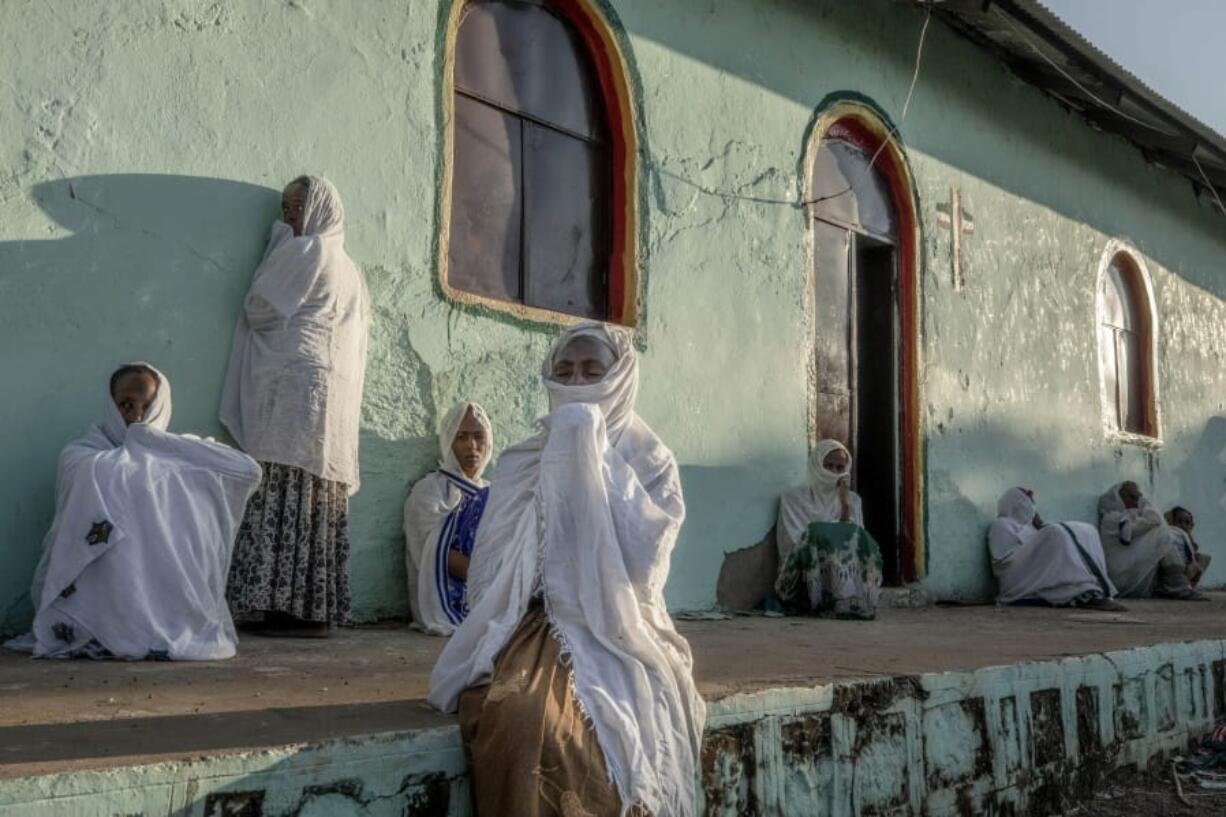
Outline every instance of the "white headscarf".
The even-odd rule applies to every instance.
[[[842,511],[838,495],[838,482],[850,479],[852,460],[850,452],[841,442],[831,439],[826,439],[818,442],[810,456],[809,473],[813,497],[819,508],[830,513],[833,519],[837,519]],[[835,451],[843,451],[848,457],[848,468],[842,472],[835,472],[825,468],[825,458]]]
[[[546,356],[542,368],[542,378],[548,393],[551,411],[562,405],[570,403],[586,403],[599,406],[605,418],[605,424],[610,442],[615,446],[634,417],[634,409],[638,392],[638,362],[629,331],[594,321],[583,321],[567,329],[555,340]],[[558,383],[551,378],[558,354],[575,340],[582,337],[591,337],[608,347],[613,353],[615,362],[600,382],[586,385],[570,385]]]
[[[172,402],[171,389],[168,379],[157,369],[150,364],[142,361],[137,361],[117,367],[115,372],[127,367],[141,367],[154,372],[156,381],[156,391],[153,399],[146,410],[142,423],[161,431],[167,430],[172,415]],[[128,427],[117,406],[110,390],[108,381],[104,404],[101,427],[107,438],[116,446],[121,445],[125,439]]]
[[[297,467],[323,479],[346,484],[351,495],[358,490],[360,478],[358,459],[360,415],[371,310],[363,275],[344,250],[344,210],[335,187],[325,179],[309,176],[305,203],[303,235],[295,237],[290,226],[280,221],[273,223],[263,261],[255,272],[235,332],[219,418],[242,448],[257,460]]]
[[[442,419],[439,424],[440,467],[453,475],[467,479],[479,485],[485,484],[481,477],[491,458],[494,442],[492,426],[485,410],[476,402],[466,401],[454,406]],[[465,417],[470,410],[486,434],[486,448],[475,475],[469,477],[455,456],[453,449],[453,444]]]
[[[842,507],[838,494],[838,482],[850,479],[852,460],[850,453],[842,443],[832,439],[818,441],[810,456],[809,465],[809,484],[792,489],[781,495],[776,531],[776,541],[781,564],[796,547],[811,523],[839,521],[842,515]],[[836,473],[825,468],[824,461],[832,452],[841,450],[848,455],[848,466],[846,472]],[[863,526],[862,502],[855,492],[849,491],[850,522]]]
[[[344,208],[336,187],[327,179],[315,176],[306,176],[307,188],[303,214],[303,236],[343,237],[344,223]]]
[[[563,332],[546,357],[544,381],[554,410],[540,422],[541,433],[501,454],[469,570],[469,614],[445,648],[431,676],[430,702],[444,711],[455,711],[462,690],[489,680],[495,658],[520,623],[534,594],[542,595],[551,627],[572,670],[574,694],[593,726],[609,772],[626,809],[637,803],[658,817],[693,817],[698,754],[706,708],[694,685],[689,645],[675,630],[662,596],[671,554],[684,514],[678,467],[672,453],[634,412],[638,362],[627,330],[585,322]],[[600,384],[579,386],[555,384],[550,376],[555,355],[576,337],[593,336],[608,344],[618,357]]]
[[[998,500],[998,517],[994,522],[989,532],[989,548],[992,560],[999,563],[1009,558],[1034,531],[1033,522],[1037,510],[1035,502],[1025,489],[1017,486],[1005,492]]]

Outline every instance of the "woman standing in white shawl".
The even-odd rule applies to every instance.
[[[883,563],[879,546],[864,527],[861,498],[849,486],[852,462],[850,453],[842,443],[828,439],[819,442],[810,456],[810,483],[785,492],[781,497],[776,533],[781,565],[774,589],[787,610],[798,613],[832,612],[838,618],[869,620],[874,618],[880,595]]]
[[[1121,611],[1126,608],[1112,600],[1117,592],[1107,576],[1108,570],[1098,532],[1092,525],[1080,522],[1045,524],[1038,514],[1033,492],[1016,486],[1005,492],[998,501],[998,515],[989,532],[989,546],[993,570],[999,585],[998,603],[1013,604],[1038,600],[1054,606],[1082,606],[1099,610]]]
[[[678,468],[672,453],[634,412],[638,383],[637,357],[627,330],[586,321],[564,332],[551,348],[542,369],[552,412],[540,421],[540,433],[502,453],[469,571],[470,614],[448,642],[431,676],[430,702],[446,712],[459,709],[476,817],[567,814],[622,815],[635,808],[657,817],[693,817],[697,759],[706,710],[692,680],[692,659],[687,643],[675,630],[662,598],[671,554],[684,514]]]
[[[349,583],[348,497],[359,489],[358,434],[371,308],[363,276],[344,250],[344,213],[336,188],[325,179],[307,175],[294,180],[283,192],[283,220],[273,224],[263,261],[256,271],[236,327],[220,418],[242,448],[264,466],[264,480],[247,510],[236,546],[228,593],[233,612],[242,621],[263,625],[265,634],[324,637],[330,625],[348,624],[350,605]]]
[[[36,611],[32,634],[9,644],[38,656],[176,660],[209,660],[233,657],[237,642],[224,591],[234,536],[245,505],[260,480],[259,466],[248,456],[215,442],[166,432],[171,416],[171,389],[166,377],[146,363],[123,365],[111,378],[102,423],[63,449],[58,465],[55,515],[30,592]]]
[[[404,525],[409,595],[414,624],[430,635],[449,636],[467,614],[466,578],[477,531],[489,492],[488,483],[481,477],[492,454],[493,436],[491,424],[483,408],[474,402],[463,402],[454,407],[442,420],[439,431],[441,458],[439,469],[426,475],[415,484],[404,506]]]
[[[1147,597],[1152,596],[1185,600],[1208,600],[1191,586],[1188,577],[1188,565],[1179,546],[1179,536],[1169,528],[1160,512],[1144,496],[1135,482],[1125,481],[1114,486],[1098,500],[1101,537],[1110,576],[1122,597]]]

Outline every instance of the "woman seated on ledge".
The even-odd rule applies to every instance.
[[[781,497],[777,536],[781,569],[776,584],[776,592],[790,613],[833,612],[836,617],[871,620],[875,617],[882,580],[882,559],[878,544],[863,527],[861,498],[849,489],[852,457],[844,445],[834,440],[822,440],[816,447],[810,459],[810,483],[787,492]]]
[[[542,369],[551,409],[535,436],[505,451],[500,457],[468,574],[470,612],[444,649],[430,679],[430,703],[445,711],[458,711],[476,817],[522,817],[543,815],[694,817],[698,754],[706,709],[694,686],[690,648],[674,628],[663,597],[671,552],[685,512],[675,456],[634,412],[638,383],[637,357],[628,331],[587,321],[565,331],[552,346]]]
[[[171,386],[161,373],[145,363],[125,364],[112,375],[102,423],[64,449],[58,464],[55,519],[46,537],[30,595],[36,609],[32,633],[8,644],[38,656],[176,660],[209,660],[233,657],[237,641],[224,590],[234,537],[247,501],[262,475],[254,459],[219,443],[166,432],[171,416]]]
[[[441,421],[439,436],[442,457],[439,469],[426,475],[415,484],[404,506],[404,524],[409,597],[414,626],[431,635],[449,636],[468,613],[466,580],[476,535],[489,492],[488,483],[481,478],[492,453],[493,438],[491,425],[483,408],[476,403],[464,402],[453,408]]]
[[[1045,524],[1038,514],[1033,491],[1016,486],[1005,492],[998,501],[998,515],[989,532],[989,546],[993,570],[999,585],[998,602],[1002,604],[1037,603],[1055,606],[1081,606],[1099,610],[1121,611],[1127,608],[1114,601],[1115,589],[1107,575],[1107,566],[1098,533],[1092,525],[1079,522]]]
[[[1114,486],[1100,498],[1098,506],[1101,536],[1110,578],[1119,589],[1121,597],[1150,597],[1202,601],[1208,599],[1193,587],[1189,579],[1189,563],[1180,545],[1181,537],[1168,525],[1159,511],[1144,496],[1135,482],[1125,481]]]
[[[1211,562],[1211,556],[1203,552],[1193,536],[1195,522],[1193,514],[1187,509],[1180,506],[1175,506],[1167,512],[1165,518],[1176,539],[1187,566],[1187,574],[1191,586],[1196,588]]]

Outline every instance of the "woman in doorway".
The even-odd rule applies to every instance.
[[[453,408],[441,421],[439,435],[441,454],[440,468],[424,477],[415,484],[405,504],[404,523],[409,594],[414,625],[432,635],[449,636],[468,613],[466,581],[476,535],[489,492],[488,483],[481,477],[492,453],[493,437],[491,424],[483,408],[474,402],[463,402]]]
[[[989,546],[993,571],[999,584],[998,603],[1005,604],[1036,602],[1057,606],[1075,606],[1108,611],[1124,611],[1124,607],[1113,600],[1116,591],[1107,575],[1107,567],[1098,531],[1090,524],[1079,522],[1046,524],[1038,514],[1033,491],[1016,486],[1005,492],[998,501],[998,515],[989,532]]]
[[[274,222],[262,264],[256,269],[235,333],[220,418],[241,447],[264,467],[263,482],[248,506],[235,548],[227,593],[235,618],[273,636],[325,637],[330,627],[349,623],[348,497],[359,489],[358,434],[371,307],[362,273],[344,251],[344,210],[335,187],[325,179],[303,175],[289,184],[282,193],[282,221]]]
[[[459,711],[476,817],[570,814],[615,817],[629,813],[668,817],[692,817],[695,812],[694,783],[706,709],[693,684],[691,653],[667,614],[663,594],[671,554],[684,514],[678,468],[672,453],[634,411],[638,382],[637,357],[627,330],[586,321],[564,332],[551,348],[542,371],[552,410],[539,424],[540,433],[502,453],[468,575],[470,612],[445,648],[431,676],[430,702],[444,711]]]
[[[822,440],[815,448],[810,461],[810,483],[782,494],[777,528],[777,539],[781,569],[776,584],[776,592],[788,610],[797,613],[832,612],[838,618],[873,620],[879,599],[883,564],[879,546],[864,528],[861,499],[849,486],[852,460],[844,444],[834,440]]]

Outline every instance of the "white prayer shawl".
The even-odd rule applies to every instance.
[[[337,191],[327,180],[310,176],[302,236],[294,238],[291,228],[280,220],[272,226],[263,261],[256,270],[235,330],[219,418],[242,448],[257,460],[297,467],[324,479],[344,483],[352,495],[359,487],[358,449],[360,412],[371,310],[363,275],[344,250],[343,209]]]
[[[1054,606],[1063,606],[1092,593],[1104,598],[1115,597],[1115,589],[1111,582],[1098,532],[1092,525],[1080,522],[1049,524],[1039,530],[1032,524],[1037,510],[1034,501],[1022,488],[1013,488],[1002,495],[998,503],[998,515],[989,532],[989,546],[993,570],[999,585],[998,603],[1005,604],[1031,599],[1041,599]]]
[[[657,817],[690,817],[695,814],[694,783],[706,708],[693,683],[691,652],[667,613],[663,593],[671,552],[685,514],[678,469],[673,454],[634,412],[638,363],[627,331],[587,322],[566,331],[555,343],[543,366],[552,412],[539,422],[540,433],[502,453],[469,571],[470,613],[445,648],[431,676],[430,703],[445,711],[455,711],[462,690],[488,681],[497,655],[518,626],[535,594],[543,596],[552,630],[570,664],[575,696],[591,722],[625,812],[636,803]],[[616,362],[600,384],[566,387],[550,380],[553,358],[571,339],[582,334],[596,337],[616,351]]]
[[[821,440],[810,456],[810,484],[794,488],[782,494],[776,532],[776,537],[781,569],[786,558],[798,544],[810,525],[815,522],[838,522],[841,517],[841,505],[837,487],[840,480],[849,479],[851,468],[850,452],[840,443],[834,440]],[[848,454],[848,471],[840,475],[824,468],[825,457],[838,449]],[[862,500],[853,490],[848,492],[852,522],[863,527]]]
[[[1116,485],[1101,497],[1098,504],[1101,538],[1111,579],[1122,597],[1146,597],[1151,596],[1160,562],[1178,543],[1177,537],[1167,525],[1159,511],[1143,496],[1137,508],[1127,509],[1119,495],[1121,483]]]
[[[477,403],[463,402],[454,407],[442,420],[439,431],[440,469],[426,475],[415,484],[404,506],[404,526],[409,596],[414,625],[431,635],[448,636],[462,619],[450,607],[447,600],[448,578],[447,558],[458,521],[457,512],[464,501],[473,499],[489,483],[481,477],[492,455],[493,431],[486,412]],[[465,474],[452,449],[453,443],[465,416],[471,410],[484,430],[487,443],[484,458],[472,478]]]
[[[66,447],[58,461],[56,515],[46,538],[30,595],[36,607],[32,644],[35,656],[51,657],[108,652],[119,659],[212,660],[234,656],[237,640],[224,593],[234,538],[248,499],[262,476],[255,460],[219,443],[166,432],[171,413],[170,385],[160,373],[158,391],[143,423],[126,426],[108,391],[103,423]]]

